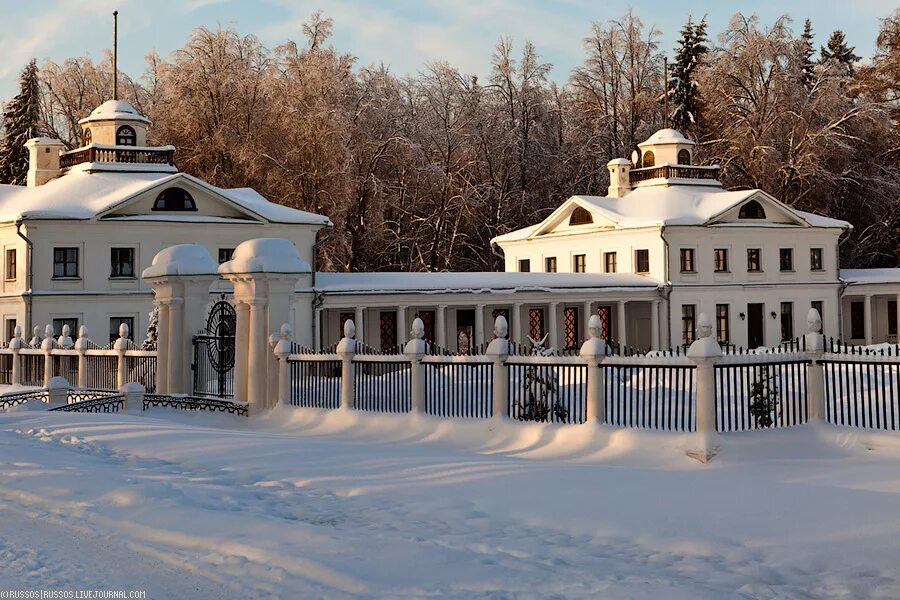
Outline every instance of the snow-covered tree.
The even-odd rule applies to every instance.
[[[681,37],[675,50],[675,58],[667,85],[667,92],[671,109],[669,119],[671,126],[683,132],[689,132],[695,129],[700,116],[699,87],[693,75],[704,56],[708,51],[705,18],[695,25],[690,17],[681,31]]]
[[[141,348],[143,350],[157,350],[158,330],[158,308],[155,306],[149,314],[149,320],[145,335]]]
[[[826,45],[820,48],[821,61],[824,63],[832,63],[840,65],[846,69],[848,74],[854,74],[854,64],[861,58],[854,53],[855,47],[849,47],[846,42],[845,33],[841,30],[835,30],[829,37]]]
[[[777,416],[779,394],[775,369],[768,366],[763,366],[756,369],[751,384],[749,398],[749,413],[754,419],[757,427],[767,428],[773,425]]]
[[[4,133],[0,148],[0,183],[25,185],[29,161],[28,152],[24,145],[28,139],[35,136],[40,116],[39,109],[40,95],[38,73],[35,60],[33,58],[23,70],[19,79],[20,92],[6,105],[3,115]]]
[[[815,81],[815,62],[813,58],[815,51],[813,43],[814,36],[811,21],[806,19],[804,25],[804,30],[798,41],[797,48],[797,58],[799,66],[799,74],[800,80],[807,89],[811,89]]]

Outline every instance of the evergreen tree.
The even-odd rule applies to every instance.
[[[144,340],[141,347],[142,350],[157,350],[158,330],[158,310],[155,306],[149,314],[149,321]]]
[[[853,75],[854,69],[854,63],[860,60],[860,57],[854,53],[855,47],[850,47],[847,45],[844,32],[840,30],[835,30],[829,37],[827,45],[820,48],[821,60],[824,64],[830,62],[845,66],[849,74]]]
[[[681,31],[681,38],[675,50],[675,59],[667,85],[667,92],[672,105],[672,109],[669,116],[671,126],[684,132],[689,131],[695,127],[699,119],[700,107],[700,102],[697,83],[694,79],[694,73],[707,50],[706,22],[705,18],[695,25],[690,18]]]
[[[26,181],[29,159],[27,150],[24,145],[35,133],[39,120],[39,83],[36,62],[33,58],[23,70],[20,76],[20,92],[7,105],[4,111],[3,118],[5,132],[0,147],[0,183],[24,185]]]
[[[798,58],[800,69],[800,81],[807,89],[811,89],[815,81],[815,62],[812,57],[814,53],[813,39],[814,37],[810,20],[806,19],[804,26],[804,30],[799,39]]]

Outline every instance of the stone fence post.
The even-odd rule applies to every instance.
[[[12,362],[10,384],[17,385],[21,384],[21,369],[20,350],[25,346],[26,342],[22,336],[23,331],[21,325],[16,325],[13,338],[9,343],[9,347],[12,353]]]
[[[50,408],[66,405],[68,402],[68,393],[70,389],[69,381],[62,377],[51,377],[47,382],[46,386],[48,393],[48,403]]]
[[[279,333],[279,339],[274,348],[274,353],[278,361],[278,374],[277,397],[278,403],[284,406],[290,405],[290,387],[292,383],[290,380],[290,368],[288,360],[292,350],[292,344],[291,340],[292,332],[291,326],[285,322],[281,327]]]
[[[425,330],[424,323],[421,318],[417,317],[413,321],[410,334],[410,340],[405,344],[404,353],[410,364],[410,388],[411,412],[415,414],[424,414],[426,407],[425,367],[422,360],[426,354],[426,343],[424,339]]]
[[[691,447],[687,451],[687,455],[700,461],[706,463],[719,451],[720,441],[716,426],[716,403],[715,364],[723,355],[721,348],[713,335],[712,323],[706,313],[701,313],[698,322],[698,339],[694,341],[688,350],[687,356],[696,364],[696,432],[693,436]]]
[[[343,338],[339,341],[336,350],[336,354],[340,357],[341,363],[341,384],[340,407],[350,409],[355,408],[355,376],[353,358],[355,354],[356,346],[356,329],[352,319],[348,319],[344,324]]]
[[[127,362],[125,354],[128,348],[128,341],[129,329],[127,324],[121,323],[119,327],[119,337],[114,344],[114,350],[117,356],[117,389],[121,389],[125,386],[127,377]]]
[[[143,404],[146,388],[140,382],[129,382],[119,387],[119,391],[124,397],[125,411],[130,412],[143,412]]]
[[[821,362],[825,349],[825,342],[824,337],[821,333],[821,316],[816,309],[810,308],[807,318],[808,330],[805,336],[805,342],[806,352],[811,362],[807,366],[807,396],[808,422],[824,422],[825,408],[825,390],[824,367]]]
[[[590,317],[588,327],[590,338],[584,342],[580,350],[580,355],[587,365],[586,396],[586,423],[595,422],[601,424],[606,422],[604,395],[604,372],[599,366],[606,356],[606,342],[602,337],[602,323],[598,314]]]
[[[77,373],[77,378],[76,387],[83,389],[86,387],[86,373],[87,369],[86,352],[89,346],[88,331],[87,327],[83,325],[79,328],[78,337],[74,344],[74,348],[78,354]]]
[[[508,419],[509,387],[509,370],[506,365],[506,361],[509,355],[508,324],[506,319],[502,314],[495,319],[494,328],[494,338],[487,347],[486,354],[492,361],[492,419]]]
[[[51,377],[53,377],[52,370],[52,351],[55,344],[54,335],[55,333],[52,325],[48,324],[45,329],[45,336],[41,344],[41,348],[44,354],[44,387],[49,389]]]

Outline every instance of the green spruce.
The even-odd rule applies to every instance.
[[[35,136],[39,121],[39,83],[36,62],[33,58],[23,70],[19,78],[20,92],[6,106],[3,114],[4,134],[0,147],[0,183],[22,185],[26,183],[29,159],[25,144],[30,138]]]

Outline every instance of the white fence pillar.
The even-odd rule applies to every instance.
[[[21,348],[25,346],[25,341],[22,336],[23,331],[21,325],[16,325],[14,332],[14,338],[10,340],[9,347],[12,352],[12,362],[10,384],[17,385],[21,384],[21,367],[20,352]]]
[[[161,299],[159,294],[154,294],[154,303],[158,309],[157,332],[157,371],[156,384],[157,392],[161,394],[167,394],[169,391],[168,380],[168,342],[170,333],[169,330],[169,306],[166,300]]]
[[[279,333],[279,339],[274,348],[274,353],[278,361],[278,384],[277,393],[278,403],[284,406],[290,405],[290,387],[292,383],[290,380],[290,366],[288,360],[292,350],[292,344],[291,340],[292,332],[291,326],[285,322],[281,327]]]
[[[696,432],[693,436],[691,447],[687,451],[687,455],[700,461],[706,463],[719,451],[720,443],[716,427],[716,403],[715,364],[723,355],[721,348],[713,335],[712,323],[706,313],[701,313],[698,322],[698,339],[689,347],[687,355],[696,365]]]
[[[142,412],[144,398],[146,391],[145,387],[140,382],[130,382],[119,386],[119,391],[124,397],[125,411],[132,412]]]
[[[52,351],[55,343],[53,326],[48,324],[45,329],[45,337],[41,344],[41,348],[44,354],[44,387],[49,388],[52,376]]]
[[[807,320],[808,330],[805,336],[805,345],[807,354],[811,361],[807,367],[807,396],[808,422],[824,422],[825,410],[825,390],[824,367],[820,362],[823,356],[825,347],[824,337],[821,333],[822,324],[821,316],[816,309],[811,308],[808,313]]]
[[[117,359],[117,381],[116,385],[117,389],[121,389],[125,386],[127,377],[127,360],[125,354],[128,348],[128,341],[129,329],[127,324],[121,323],[119,327],[119,338],[115,341],[113,349],[116,353]]]
[[[586,396],[586,423],[595,422],[601,424],[606,422],[604,395],[604,372],[599,366],[606,356],[606,341],[602,339],[602,323],[599,315],[592,315],[589,320],[588,332],[590,337],[585,341],[580,350],[580,355],[585,361],[587,365]]]
[[[356,345],[355,334],[356,336],[355,325],[351,318],[344,322],[343,338],[339,341],[336,350],[336,354],[340,357],[341,363],[341,373],[340,408],[352,409],[355,408],[354,388],[355,384],[353,358],[355,354]]]
[[[494,333],[495,337],[490,343],[485,354],[492,360],[492,418],[499,419],[504,419],[508,417],[509,388],[509,370],[505,364],[509,354],[508,324],[504,316],[500,315],[496,319],[494,325]]]
[[[266,300],[262,298],[254,298],[248,301],[250,308],[248,351],[248,375],[246,400],[251,406],[251,413],[265,408],[266,402],[266,379],[267,371],[266,367],[268,352],[265,311],[266,307]]]
[[[405,356],[410,362],[410,386],[411,412],[415,414],[424,414],[426,406],[425,365],[421,362],[426,353],[426,343],[424,339],[425,330],[424,323],[421,318],[416,317],[413,321],[410,333],[411,337],[405,346],[404,351]]]
[[[89,344],[87,327],[83,325],[79,328],[78,338],[73,346],[78,354],[77,363],[77,374],[76,387],[83,389],[86,387],[86,377],[87,365],[86,354]]]

